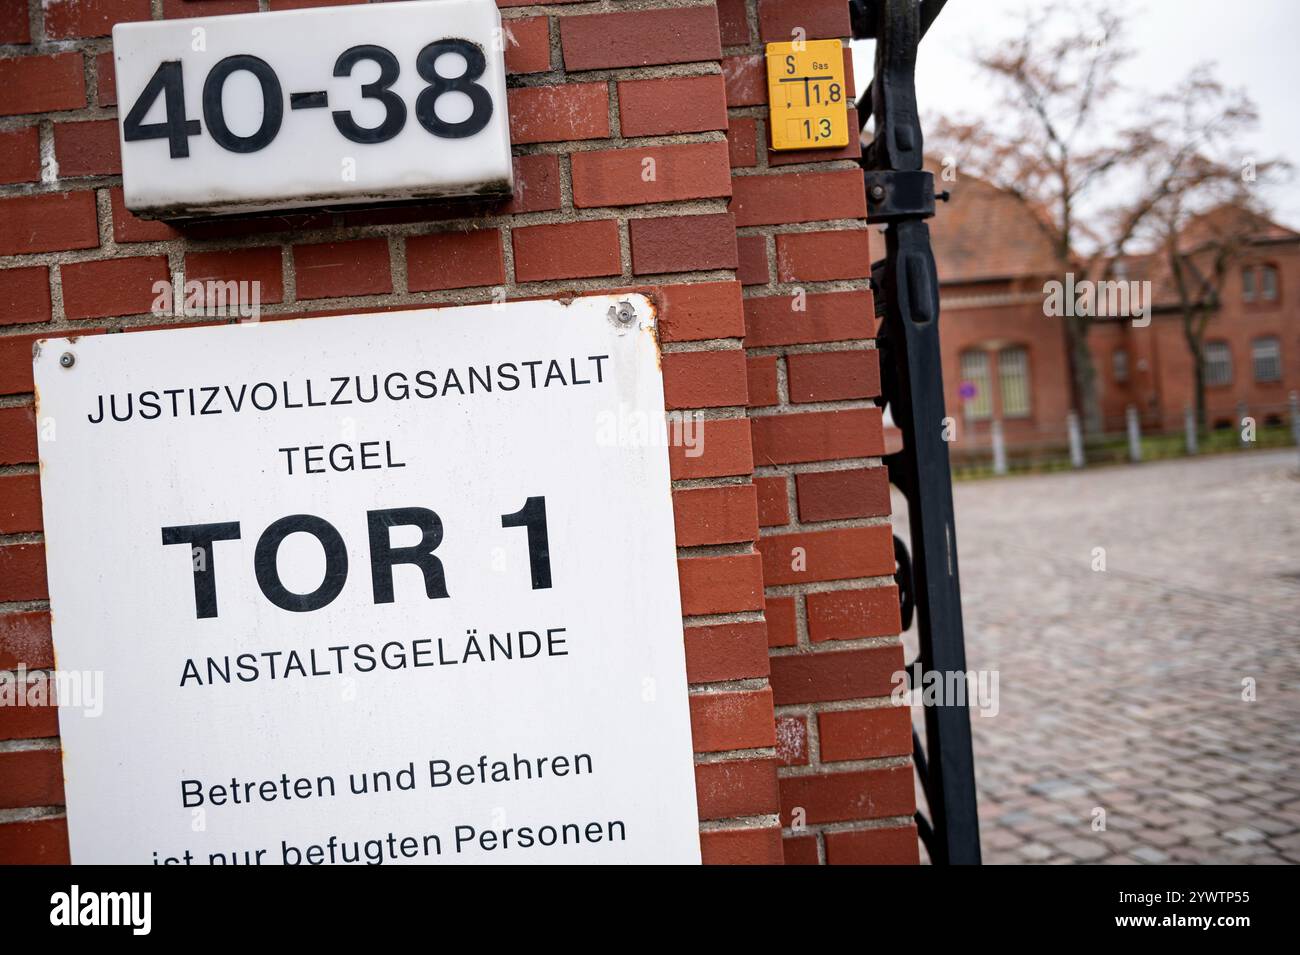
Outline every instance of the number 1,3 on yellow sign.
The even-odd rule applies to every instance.
[[[829,119],[823,117],[818,119],[791,119],[786,121],[786,139],[790,141],[804,140],[820,145],[824,144],[833,137],[833,125]]]
[[[847,113],[849,91],[846,87],[843,48],[838,40],[812,41],[768,44],[766,49],[770,114],[771,148],[775,150],[842,147],[848,145],[850,134]]]

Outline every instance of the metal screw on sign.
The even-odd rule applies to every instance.
[[[870,193],[872,200],[879,202],[885,197],[885,190],[883,186],[879,185],[876,185],[871,188]]]
[[[636,313],[631,303],[624,301],[615,306],[611,305],[607,313],[610,320],[626,325],[632,323],[636,318]]]
[[[74,354],[70,352],[65,352],[60,356],[59,363],[64,368],[69,368],[73,366],[76,360]]]

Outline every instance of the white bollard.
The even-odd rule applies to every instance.
[[[993,457],[993,467],[995,475],[1005,475],[1007,471],[1007,462],[1005,445],[1001,419],[994,419],[991,424],[991,433]]]
[[[1186,451],[1188,455],[1196,455],[1199,449],[1198,440],[1198,433],[1196,413],[1194,409],[1190,406],[1185,409],[1185,427]]]
[[[1129,405],[1126,410],[1126,419],[1130,460],[1135,463],[1142,461],[1141,436],[1137,407]]]
[[[1293,440],[1297,446],[1300,446],[1300,394],[1293,390],[1289,396],[1289,402],[1292,434]]]
[[[1077,469],[1085,466],[1085,457],[1079,418],[1076,412],[1070,410],[1067,420],[1071,466]]]

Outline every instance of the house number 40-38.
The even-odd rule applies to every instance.
[[[232,153],[250,153],[263,149],[275,139],[284,121],[285,98],[276,70],[266,61],[251,54],[236,54],[218,60],[205,77],[201,98],[203,121],[215,143]],[[432,135],[452,139],[470,137],[485,128],[495,107],[486,88],[476,82],[487,68],[484,53],[478,45],[462,38],[442,38],[421,48],[414,67],[427,84],[415,98],[414,111],[419,124]],[[166,139],[172,159],[189,157],[189,137],[202,134],[201,121],[186,117],[182,61],[170,60],[160,64],[123,120],[125,142]],[[384,143],[399,134],[407,122],[407,103],[391,88],[400,75],[400,65],[394,53],[381,45],[367,44],[349,47],[334,62],[333,77],[349,77],[360,62],[371,62],[379,66],[378,78],[360,86],[361,97],[378,101],[384,108],[383,120],[374,126],[360,126],[347,109],[331,111],[336,129],[349,141],[364,144]],[[261,87],[262,115],[260,126],[247,136],[234,132],[227,123],[222,99],[228,77],[242,70],[252,75]],[[437,99],[450,91],[467,95],[473,109],[466,119],[451,123],[437,116]],[[290,92],[289,110],[307,110],[328,107],[327,90]],[[438,60],[446,54],[458,54],[467,65],[461,74],[449,77],[437,71]],[[165,122],[145,123],[144,119],[160,95],[164,99]]]

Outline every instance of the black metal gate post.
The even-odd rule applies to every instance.
[[[915,608],[920,646],[919,668],[922,674],[966,674],[966,667],[939,341],[939,295],[937,274],[926,219],[935,213],[934,176],[923,170],[923,141],[915,97],[914,72],[918,42],[943,5],[945,0],[856,0],[851,4],[855,34],[877,40],[873,84],[858,105],[861,123],[874,114],[875,134],[862,159],[869,222],[885,224],[886,257],[872,266],[873,282],[883,320],[880,338],[884,393],[905,442],[902,450],[885,457],[891,480],[907,498],[912,550],[909,575],[905,550],[900,556],[900,589]],[[942,701],[925,707],[926,751],[915,742],[915,760],[929,806],[929,821],[918,811],[918,829],[935,864],[979,864],[980,854],[969,708]]]

